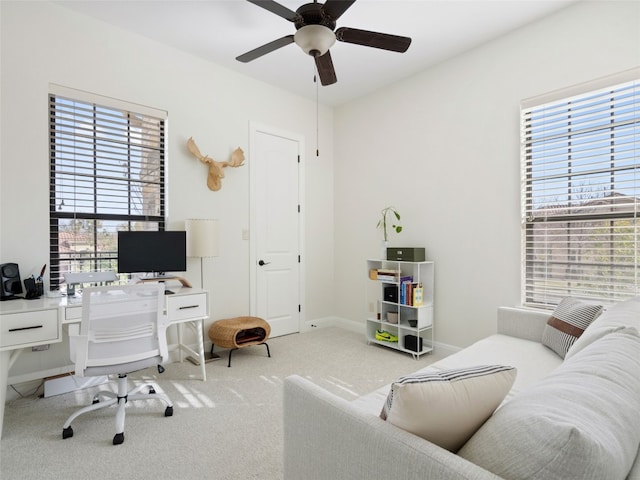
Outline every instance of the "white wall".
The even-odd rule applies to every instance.
[[[364,319],[367,313],[365,259],[379,257],[381,234],[375,228],[381,208],[394,204],[402,215],[404,232],[390,237],[392,246],[426,246],[428,259],[436,261],[436,341],[461,347],[495,331],[496,308],[500,305],[517,305],[520,301],[520,223],[519,102],[523,99],[640,65],[640,2],[582,2],[383,90],[336,109],[334,130],[335,148],[336,314],[347,319]]]
[[[242,231],[249,228],[249,171],[251,164],[249,145],[249,121],[305,137],[305,159],[305,249],[308,272],[305,312],[308,320],[331,315],[332,268],[333,240],[333,168],[332,109],[320,106],[320,158],[316,157],[316,104],[194,57],[47,2],[0,2],[2,36],[0,200],[0,262],[18,262],[23,278],[38,271],[44,263],[48,263],[48,185],[49,177],[47,97],[50,82],[168,111],[168,228],[181,229],[186,218],[218,218],[220,222],[220,257],[205,260],[205,285],[212,293],[212,320],[249,313],[249,242],[242,239]],[[227,170],[221,191],[213,192],[206,187],[207,168],[188,153],[185,143],[192,135],[203,153],[224,161],[237,146],[244,148],[247,159],[246,166]],[[200,259],[190,259],[187,276],[196,286],[200,281]]]
[[[187,217],[215,217],[221,220],[221,257],[205,260],[205,283],[213,292],[212,318],[219,318],[249,309],[248,282],[248,242],[240,239],[249,217],[248,165],[228,172],[219,193],[206,189],[204,167],[186,152],[184,141],[194,135],[203,151],[217,158],[226,156],[238,145],[248,153],[248,122],[255,121],[306,137],[305,229],[306,289],[306,320],[335,315],[362,323],[366,313],[365,291],[367,284],[364,259],[380,255],[380,234],[375,228],[381,207],[392,204],[401,210],[405,232],[391,240],[393,245],[426,246],[429,258],[436,261],[437,341],[461,346],[494,331],[496,306],[518,304],[520,276],[519,157],[518,104],[524,98],[640,65],[639,2],[584,2],[371,95],[335,109],[320,107],[320,158],[315,158],[315,104],[191,56],[45,2],[0,2],[1,29],[0,262],[16,261],[24,278],[48,262],[48,185],[47,86],[52,82],[169,111],[168,164],[170,225],[177,229]],[[199,261],[191,259],[187,277],[199,280]]]

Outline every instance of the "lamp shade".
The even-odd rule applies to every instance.
[[[187,219],[185,222],[185,229],[187,233],[187,257],[214,257],[218,256],[218,220],[214,219]]]
[[[315,57],[324,55],[335,42],[336,38],[335,33],[330,29],[322,25],[307,25],[302,27],[295,33],[294,38],[295,43],[306,53]]]

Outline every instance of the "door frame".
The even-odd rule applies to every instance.
[[[305,145],[304,136],[253,121],[249,121],[249,234],[250,295],[250,315],[257,316],[257,289],[258,257],[256,236],[256,199],[255,190],[258,180],[256,176],[256,169],[252,168],[252,164],[255,158],[255,139],[258,132],[281,137],[298,143],[298,203],[299,207],[298,226],[298,250],[300,257],[298,265],[298,303],[299,307],[298,324],[298,332],[302,332],[302,327],[305,323],[305,295],[306,277],[304,241],[304,222],[305,176]]]

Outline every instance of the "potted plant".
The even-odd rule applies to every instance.
[[[384,244],[386,245],[388,241],[388,226],[390,222],[392,228],[396,233],[400,233],[402,230],[402,226],[400,225],[400,221],[401,217],[395,207],[389,206],[384,208],[381,212],[381,218],[377,224],[377,228],[381,228],[383,232],[384,240]],[[386,220],[388,215],[393,215],[390,221]],[[397,224],[393,224],[394,221],[397,221]],[[395,217],[395,220],[392,218]]]

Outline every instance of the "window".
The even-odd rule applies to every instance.
[[[50,282],[52,288],[58,287],[66,272],[117,270],[117,230],[165,230],[164,150],[166,113],[149,108],[52,85],[49,96],[50,178]]]
[[[534,100],[523,103],[521,114],[521,139],[523,226],[523,304],[534,306],[553,306],[566,296],[607,303],[612,303],[640,294],[640,225],[640,84],[638,71],[634,70],[631,80],[596,88],[591,84],[588,92],[566,96],[538,103]]]

